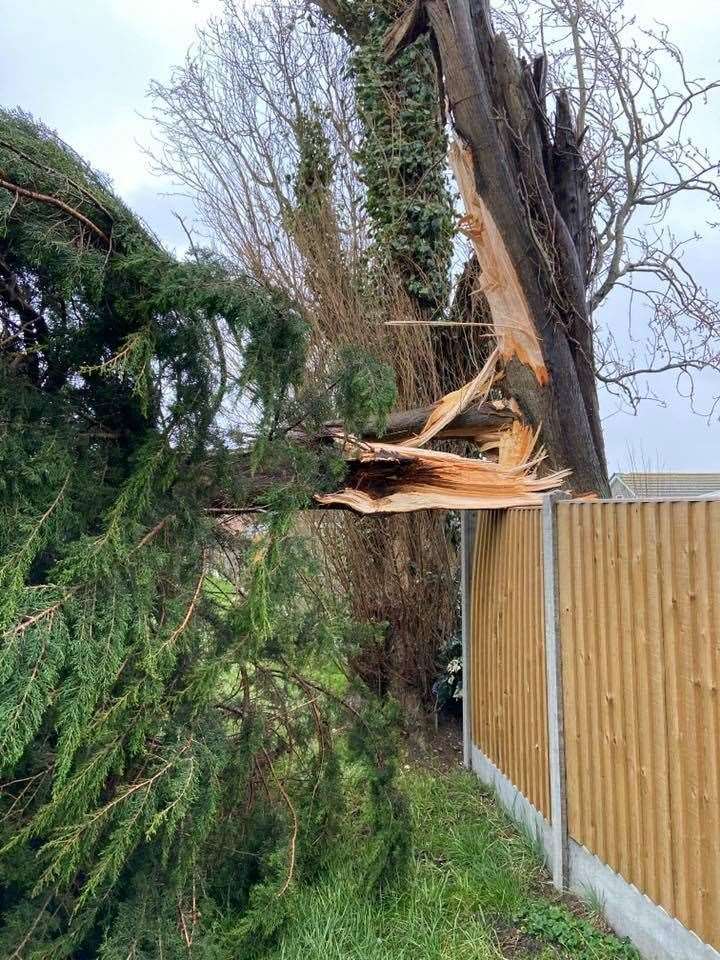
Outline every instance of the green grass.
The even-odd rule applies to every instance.
[[[554,897],[530,843],[517,832],[472,775],[462,772],[445,775],[413,770],[403,776],[413,812],[414,854],[409,879],[381,895],[365,891],[350,844],[338,852],[337,862],[329,874],[317,887],[297,890],[293,897],[290,922],[277,946],[266,960],[493,960],[504,957],[544,960],[631,960],[638,956],[628,945],[601,932],[580,914],[581,907],[570,909]]]

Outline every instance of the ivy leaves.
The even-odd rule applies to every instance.
[[[422,309],[440,310],[449,297],[449,271],[454,223],[452,203],[445,176],[446,139],[437,116],[437,94],[434,70],[426,41],[422,38],[402,53],[393,64],[386,64],[382,55],[382,39],[390,17],[377,10],[374,23],[352,60],[359,113],[365,133],[357,157],[366,191],[366,207],[372,223],[375,256],[379,273],[398,273],[406,291]]]

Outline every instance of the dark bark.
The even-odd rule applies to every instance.
[[[13,324],[9,319],[13,314],[19,323],[17,334],[3,343],[2,349],[6,354],[18,353],[13,363],[14,367],[24,369],[34,384],[55,393],[66,384],[68,369],[58,362],[56,357],[49,348],[51,338],[43,311],[34,307],[30,291],[22,284],[8,258],[8,246],[0,243],[0,307],[6,308],[4,312],[8,330],[12,332]],[[46,368],[44,376],[41,367],[41,355]],[[56,307],[62,309],[62,303]]]
[[[42,317],[32,305],[30,298],[22,288],[15,274],[3,255],[5,250],[0,246],[0,302],[18,318],[19,326],[7,343],[8,352],[17,354],[20,358],[20,362],[35,386],[39,386],[41,378],[39,357],[37,352],[38,340],[38,328],[42,321]]]

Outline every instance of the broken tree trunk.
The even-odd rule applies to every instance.
[[[541,504],[541,494],[563,484],[570,472],[562,469],[539,477],[536,469],[545,457],[543,449],[534,454],[538,432],[521,422],[509,408],[485,402],[495,379],[496,352],[492,353],[481,372],[461,389],[452,392],[425,410],[395,415],[390,420],[390,432],[403,437],[403,442],[391,442],[385,433],[383,442],[346,434],[341,425],[327,424],[320,433],[310,436],[295,431],[288,434],[295,442],[313,446],[333,444],[347,463],[341,489],[314,494],[314,504],[322,508],[349,509],[366,514],[402,513],[426,509],[490,509]],[[243,505],[215,501],[210,511],[222,514],[254,512],[262,508],[263,496],[279,482],[292,482],[293,474],[291,462],[284,475],[281,465],[268,477],[254,472],[248,455],[239,455],[234,466],[237,477],[243,477]],[[424,449],[431,440],[461,438],[480,447],[484,451],[497,450],[495,458],[465,457],[443,451]]]
[[[538,477],[536,468],[544,455],[532,456],[534,437],[532,431],[516,422],[516,426],[529,433],[500,442],[500,451],[507,450],[510,455],[494,460],[463,457],[447,452],[373,441],[343,440],[342,453],[348,465],[342,487],[336,491],[314,494],[314,505],[322,508],[349,509],[366,514],[390,514],[432,509],[492,509],[508,507],[540,505],[543,493],[561,486],[570,471],[558,471]],[[264,510],[264,496],[282,480],[292,482],[292,473],[275,472],[268,476],[251,472],[250,464],[239,458],[235,470],[245,478],[241,502],[235,497],[231,503],[216,500],[210,509],[214,513],[232,515]]]
[[[314,497],[323,506],[343,505],[364,513],[407,512],[424,508],[439,509],[495,508],[539,503],[540,492],[559,486],[570,471],[560,471],[538,479],[536,467],[544,457],[544,452],[532,459],[537,436],[529,426],[516,422],[497,435],[497,440],[486,440],[483,446],[496,446],[498,450],[497,462],[486,459],[467,458],[446,452],[425,449],[428,443],[440,436],[468,406],[479,400],[485,401],[495,381],[499,348],[491,353],[480,372],[468,383],[447,395],[434,404],[422,428],[400,445],[356,440],[339,433],[336,438],[350,466],[343,490]]]
[[[525,420],[539,430],[551,467],[572,470],[570,484],[575,492],[608,495],[608,482],[594,373],[592,329],[586,302],[586,281],[590,243],[586,175],[566,94],[557,97],[554,129],[546,111],[543,57],[531,64],[517,60],[503,35],[494,34],[487,0],[416,0],[386,35],[385,52],[388,60],[426,31],[431,35],[449,119],[456,136],[449,155],[466,209],[464,225],[480,265],[476,294],[486,297],[504,376],[501,388],[516,401]]]
[[[316,495],[315,500],[322,506],[346,506],[358,512],[369,514],[408,512],[423,509],[490,509],[541,504],[541,493],[560,486],[567,476],[567,470],[540,477],[534,472],[539,460],[529,460],[532,444],[518,444],[518,449],[525,449],[526,454],[518,464],[466,458],[445,452],[377,443],[363,443],[352,451],[349,472],[344,489],[335,493]]]

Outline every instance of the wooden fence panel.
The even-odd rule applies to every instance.
[[[569,834],[708,942],[720,948],[720,512],[720,501],[630,501],[626,502],[560,503],[557,509],[561,642],[562,646]]]
[[[544,641],[541,510],[537,507],[505,511],[480,511],[477,516],[472,581],[472,676],[471,699],[473,718],[473,741],[549,821],[550,815],[546,683]]]

